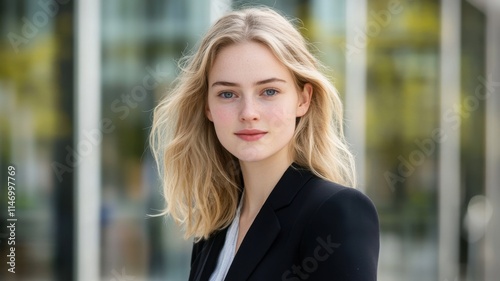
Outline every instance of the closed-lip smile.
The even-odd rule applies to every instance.
[[[246,141],[255,141],[263,137],[267,132],[261,130],[253,129],[244,129],[235,133],[235,135],[242,139]]]

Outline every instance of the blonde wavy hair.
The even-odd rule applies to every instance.
[[[308,112],[298,120],[291,146],[295,164],[306,168],[319,177],[348,186],[355,186],[354,161],[345,140],[343,130],[343,114],[342,103],[335,88],[324,74],[324,68],[308,49],[308,43],[290,21],[269,8],[259,7],[230,12],[221,18],[210,28],[195,52],[191,55],[186,56],[179,61],[180,72],[169,95],[158,104],[154,111],[154,117],[150,139],[151,148],[156,160],[162,182],[166,204],[163,215],[169,215],[179,224],[184,226],[185,238],[206,239],[214,232],[228,226],[234,218],[241,190],[241,173],[238,160],[221,145],[217,138],[214,127],[205,114],[208,89],[208,74],[220,50],[228,45],[248,41],[258,42],[268,47],[274,54],[291,72],[298,87],[302,89],[305,83],[310,83],[314,91]]]

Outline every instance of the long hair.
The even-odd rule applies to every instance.
[[[308,43],[290,21],[271,9],[267,8],[250,8],[231,12],[221,18],[211,27],[194,53],[181,59],[179,64],[180,72],[170,93],[155,107],[150,143],[160,173],[166,204],[163,214],[168,214],[179,224],[184,226],[185,238],[194,236],[196,240],[209,237],[213,232],[228,226],[234,218],[241,190],[241,172],[237,159],[221,146],[217,138],[214,127],[205,114],[208,90],[208,73],[221,49],[229,45],[249,41],[257,42],[266,45],[280,62],[290,70],[298,87],[302,88],[307,83],[311,83],[313,90],[312,99],[308,112],[298,120],[291,147],[295,163],[308,169],[319,177],[344,185],[354,187],[355,181],[354,161],[346,143],[343,132],[343,115],[342,104],[337,91],[324,74],[324,68],[308,49]]]

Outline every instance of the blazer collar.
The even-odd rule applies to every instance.
[[[237,252],[226,276],[225,281],[236,281],[247,280],[250,275],[272,245],[278,234],[281,229],[281,225],[275,212],[279,209],[287,206],[291,203],[298,192],[313,176],[309,171],[293,163],[285,172],[266,200],[248,231]],[[202,251],[207,253],[201,255],[205,259],[198,261],[202,263],[198,276],[194,277],[194,280],[208,280],[215,268],[221,250],[224,244],[227,231],[226,228],[214,234],[207,242],[207,245]]]
[[[308,170],[294,163],[292,163],[285,172],[267,199],[264,205],[269,204],[275,211],[290,204],[293,200],[296,195],[305,184],[313,177],[312,173]]]
[[[281,230],[281,226],[275,211],[290,204],[297,193],[312,176],[311,172],[292,164],[285,172],[263,205],[245,236],[226,276],[225,281],[236,281],[247,280],[250,275],[272,245]]]

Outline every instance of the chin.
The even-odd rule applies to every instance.
[[[240,156],[235,156],[237,157],[239,161],[246,162],[258,162],[265,159],[265,157],[258,157],[254,155],[248,156],[250,155],[238,155]]]

